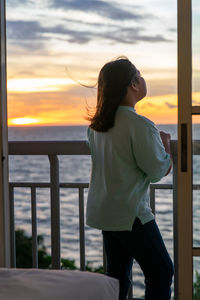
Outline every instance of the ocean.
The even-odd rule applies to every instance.
[[[78,190],[60,188],[60,209],[61,231],[61,257],[75,260],[77,266],[79,266],[79,238],[78,199]],[[31,141],[40,140],[44,141],[69,140],[86,140],[87,126],[50,126],[48,127],[9,127],[9,141]],[[48,157],[44,156],[19,156],[9,156],[9,178],[10,182],[49,182],[50,178],[49,173],[49,164]],[[173,260],[173,215],[172,190],[156,190],[156,220],[170,255]],[[90,175],[91,161],[90,156],[59,156],[60,176],[60,182],[89,182]],[[38,234],[44,235],[44,242],[49,254],[51,249],[50,230],[50,191],[46,188],[37,188],[37,216]],[[31,204],[30,189],[26,188],[15,188],[14,198],[15,212],[15,226],[24,230],[31,236]],[[103,261],[102,252],[102,236],[100,231],[86,226],[85,230],[86,240],[86,261],[90,262],[94,266],[102,265]],[[200,226],[199,221],[200,211],[199,190],[193,193],[193,211],[194,225],[193,242],[194,246],[200,247]],[[144,278],[139,266],[135,263],[133,269],[134,295],[138,297],[144,295]],[[199,173],[200,161],[199,157],[194,157],[193,164],[193,182],[198,184],[200,178]],[[177,125],[158,125],[158,128],[171,134],[172,139],[177,139]],[[200,125],[193,125],[193,139],[200,139]],[[159,183],[172,184],[172,171],[168,176],[164,177]],[[200,273],[200,259],[195,259],[195,267]],[[85,205],[87,197],[87,189],[85,189]]]

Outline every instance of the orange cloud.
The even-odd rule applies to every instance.
[[[176,94],[173,94],[169,95],[164,95],[160,96],[148,97],[143,100],[136,105],[136,109],[138,113],[145,116],[153,121],[154,123],[159,124],[176,124],[177,122],[177,96]]]
[[[72,80],[65,78],[19,78],[15,79],[9,79],[7,84],[8,92],[16,93],[20,93],[41,92],[46,92],[55,91],[66,90],[66,88],[70,88],[73,84],[72,85]]]
[[[37,121],[30,121],[28,125],[86,125],[89,123],[84,118],[86,115],[86,107],[88,103],[91,106],[95,106],[96,102],[96,90],[92,89],[87,89],[81,87],[75,88],[68,91],[56,92],[25,93],[8,93],[8,110],[9,124],[10,126],[17,125],[14,119],[18,119],[22,118],[21,125],[28,118]],[[177,94],[172,94],[170,95],[166,95],[150,97],[147,97],[136,105],[136,112],[145,116],[157,124],[177,124]],[[200,104],[200,93],[193,93],[194,105]]]

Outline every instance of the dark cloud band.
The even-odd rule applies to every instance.
[[[177,105],[172,104],[168,102],[165,102],[165,104],[169,109],[173,109],[177,108]]]
[[[120,6],[115,3],[95,0],[96,1],[86,0],[52,0],[50,6],[54,8],[55,9],[70,10],[86,12],[95,13],[106,18],[112,19],[115,20],[142,20],[148,16],[137,13],[124,9],[122,3]],[[133,11],[133,6],[132,9]]]
[[[60,25],[49,27],[45,27],[41,25],[39,21],[23,21],[7,21],[7,32],[8,40],[14,43],[21,43],[19,44],[26,48],[37,47],[36,42],[40,43],[39,47],[52,37],[58,40],[66,41],[72,43],[85,44],[91,41],[100,39],[106,41],[110,43],[116,43],[135,44],[140,41],[149,42],[165,42],[169,40],[162,36],[158,35],[150,36],[143,34],[143,29],[140,27],[131,28],[133,27],[122,27],[115,25],[107,27],[103,25],[102,26],[94,27],[90,26],[87,30],[75,29],[71,29],[66,26]],[[33,43],[29,44],[30,40]]]

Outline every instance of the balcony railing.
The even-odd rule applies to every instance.
[[[32,258],[33,268],[38,268],[37,243],[37,236],[36,193],[36,188],[50,188],[51,206],[51,244],[52,266],[53,269],[60,269],[60,209],[59,188],[74,188],[79,190],[79,227],[80,249],[80,269],[85,271],[85,245],[84,202],[84,189],[88,188],[89,183],[59,183],[59,164],[58,155],[91,155],[86,141],[57,141],[53,142],[47,141],[17,141],[15,142],[9,142],[9,155],[44,155],[48,156],[50,164],[50,182],[10,182],[10,191],[11,239],[11,248],[12,257],[11,259],[12,267],[16,267],[15,240],[14,207],[14,188],[19,187],[30,188],[31,190],[32,231]],[[173,158],[173,184],[151,184],[150,189],[150,204],[154,214],[156,213],[155,208],[155,189],[173,189],[173,233],[174,255],[174,264],[175,268],[174,287],[175,298],[176,300],[177,288],[177,206],[177,141],[171,141],[171,150]],[[194,142],[196,147],[194,147],[195,151],[194,154],[200,154],[200,142]],[[193,189],[200,189],[200,185],[194,185]],[[105,256],[104,258],[104,267],[105,265]]]

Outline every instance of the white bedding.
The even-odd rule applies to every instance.
[[[118,300],[119,285],[118,280],[109,277],[105,275],[88,272],[64,270],[52,270],[30,269],[16,269],[0,268],[0,299],[3,300],[72,300]]]

